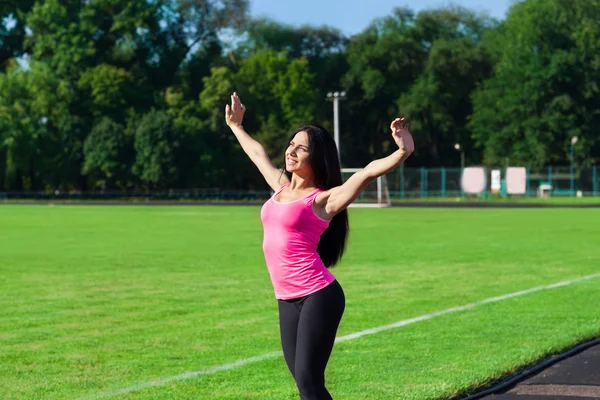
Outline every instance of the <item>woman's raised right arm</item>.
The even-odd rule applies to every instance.
[[[226,122],[236,137],[242,148],[259,170],[270,187],[275,191],[284,184],[289,182],[287,176],[274,166],[263,146],[249,135],[244,129],[242,125],[243,116],[245,112],[245,107],[241,102],[235,91],[231,97],[231,105],[226,105],[225,116]]]

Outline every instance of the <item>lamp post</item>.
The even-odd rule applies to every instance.
[[[578,137],[574,135],[571,139],[570,152],[570,189],[571,195],[574,195],[575,188],[574,181],[574,146],[578,141]]]
[[[334,138],[337,148],[338,152],[338,156],[341,164],[341,157],[339,135],[339,100],[346,100],[346,91],[336,91],[334,92],[327,92],[327,100],[333,102],[334,126]]]
[[[460,152],[461,156],[461,170],[464,170],[464,164],[465,166],[464,157],[464,153],[463,149],[459,143],[456,143],[454,146],[455,149]]]

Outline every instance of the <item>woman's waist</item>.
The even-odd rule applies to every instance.
[[[279,254],[286,257],[296,255],[301,255],[305,257],[317,254],[317,250],[320,237],[313,237],[297,234],[290,235],[282,234],[265,234],[263,240],[262,248],[265,253],[274,254]]]
[[[303,286],[307,285],[310,286],[316,283],[326,281],[330,281],[334,278],[331,273],[324,265],[318,254],[313,260],[301,260],[303,261],[293,260],[277,259],[271,260],[267,259],[267,267],[274,284],[289,284]]]
[[[310,267],[319,266],[323,263],[316,249],[309,249],[293,248],[287,247],[283,248],[264,246],[263,250],[267,264],[276,264],[281,266],[293,268],[294,267]]]

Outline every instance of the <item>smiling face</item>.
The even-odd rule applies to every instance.
[[[291,140],[285,153],[286,170],[289,172],[301,175],[312,174],[312,169],[310,161],[308,134],[304,131],[300,131]]]

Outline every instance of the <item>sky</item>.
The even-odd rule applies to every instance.
[[[250,12],[253,17],[267,17],[279,22],[297,26],[306,24],[316,26],[326,25],[340,29],[343,34],[350,35],[357,34],[369,25],[374,19],[388,15],[396,7],[407,7],[417,12],[424,9],[437,8],[454,4],[479,12],[486,12],[489,16],[499,19],[503,19],[506,12],[514,0],[372,0],[250,0]]]

